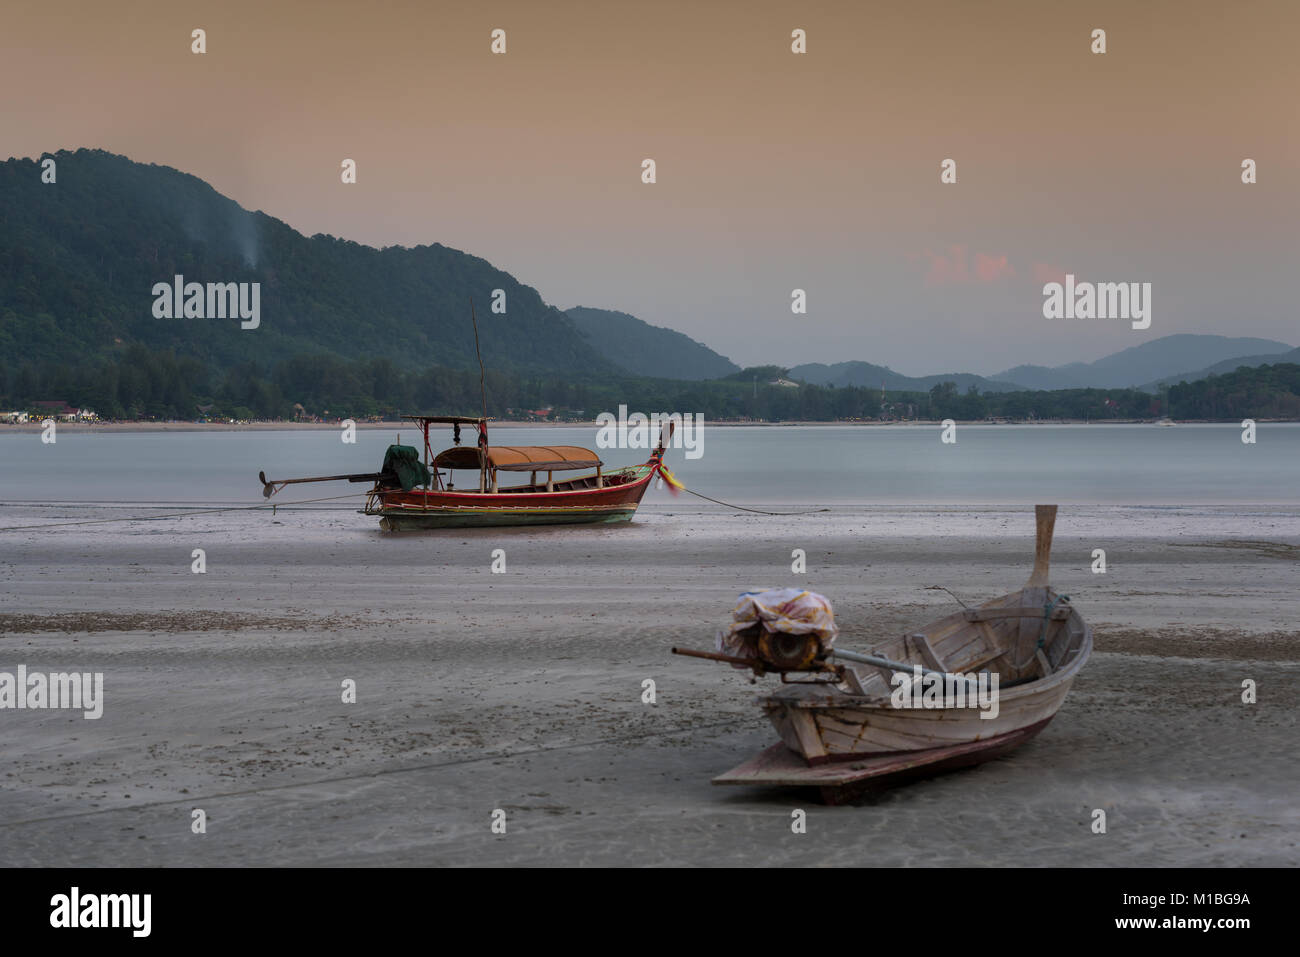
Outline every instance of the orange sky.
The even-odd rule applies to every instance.
[[[1300,344],[1291,284],[1300,256],[1298,3],[1113,3],[416,2],[170,2],[7,5],[0,17],[0,157],[93,146],[194,173],[243,205],[279,217],[304,233],[327,232],[374,245],[438,242],[485,257],[536,288],[549,303],[618,308],[687,333],[742,363],[869,360],[907,372],[998,371],[1017,363],[1085,360],[1174,331],[1266,336]],[[1063,269],[1097,281],[1152,281],[1154,320],[1146,333],[1106,321],[1054,323],[1042,318],[1042,277]],[[790,289],[808,290],[809,315],[790,315]],[[1240,185],[1242,158],[1259,162],[1259,184]],[[358,184],[339,183],[342,158],[358,160]],[[958,184],[939,184],[939,162],[957,160]],[[1108,53],[1089,53],[1092,28],[1107,29]],[[491,55],[489,32],[505,28],[509,52]],[[640,183],[642,158],[656,159],[659,183]],[[808,54],[789,52],[794,27],[808,31]],[[207,30],[208,53],[190,53],[192,28]]]

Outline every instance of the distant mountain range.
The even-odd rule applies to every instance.
[[[1073,363],[1053,368],[1031,365],[1021,365],[997,374],[994,379],[1029,389],[1110,388],[1135,387],[1153,389],[1162,381],[1192,381],[1210,374],[1209,367],[1227,365],[1222,371],[1231,371],[1239,365],[1257,365],[1276,360],[1277,355],[1293,351],[1294,346],[1274,340],[1244,337],[1234,338],[1216,335],[1172,334],[1126,349],[1089,363]]]
[[[57,181],[42,184],[40,164],[23,158],[0,163],[0,373],[28,365],[118,360],[139,345],[197,359],[216,371],[248,365],[271,366],[300,356],[387,360],[399,369],[477,369],[468,303],[475,300],[483,355],[490,369],[615,380],[629,376],[700,381],[734,376],[740,369],[734,362],[678,331],[651,325],[627,313],[579,306],[564,312],[544,302],[538,292],[482,258],[440,245],[375,248],[325,235],[306,237],[278,219],[244,209],[192,175],[97,150],[56,152]],[[1300,349],[1275,340],[1177,333],[1090,362],[1054,367],[1022,365],[990,377],[962,372],[910,377],[865,361],[802,364],[789,370],[789,378],[811,384],[923,392],[942,382],[954,382],[963,394],[973,385],[982,392],[1139,387],[1156,390],[1163,384],[1279,361],[1300,361]],[[262,324],[254,331],[241,330],[236,320],[154,317],[153,287],[180,274],[189,283],[260,283]],[[491,309],[495,289],[505,292],[506,313]]]
[[[1024,387],[1018,385],[969,373],[954,373],[914,377],[895,372],[887,367],[861,361],[848,361],[830,365],[814,363],[795,366],[789,370],[789,378],[810,384],[832,385],[838,388],[847,387],[882,388],[891,391],[927,391],[935,385],[945,382],[954,382],[961,392],[965,392],[973,385],[983,392],[999,392],[1014,391]]]
[[[1240,367],[1254,367],[1283,363],[1300,364],[1300,347],[1286,352],[1273,352],[1256,355],[1235,357],[1221,361],[1195,372],[1178,374],[1166,377],[1143,386],[1150,391],[1155,391],[1164,386],[1176,384],[1183,381],[1192,382],[1214,375],[1221,375],[1233,372]]]
[[[968,373],[958,373],[912,377],[867,362],[853,361],[827,365],[815,363],[797,366],[790,370],[791,377],[811,384],[879,388],[882,383],[887,390],[927,391],[937,383],[951,381],[964,393],[974,384],[981,392],[1099,388],[1142,388],[1153,392],[1165,385],[1233,371],[1239,367],[1300,361],[1300,349],[1279,341],[1259,338],[1188,334],[1172,334],[1118,352],[1089,363],[1076,362],[1056,367],[1021,365],[988,378]]]

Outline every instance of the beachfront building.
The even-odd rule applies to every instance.
[[[68,405],[65,400],[38,400],[33,403],[38,415],[43,418],[58,419],[64,421],[72,421],[75,417],[78,410]]]
[[[33,403],[36,409],[36,414],[42,419],[56,419],[67,422],[89,422],[98,421],[99,417],[93,410],[76,408],[69,405],[64,400],[42,400]]]

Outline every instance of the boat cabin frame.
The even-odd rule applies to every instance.
[[[440,491],[456,491],[452,474],[456,468],[475,468],[479,471],[478,494],[551,492],[606,487],[607,478],[602,471],[604,463],[589,450],[571,446],[492,447],[488,441],[487,419],[482,417],[408,414],[400,418],[418,424],[423,438],[424,464],[430,470],[434,489]],[[453,425],[453,446],[434,455],[430,438],[430,426],[436,424]],[[502,488],[499,472],[530,472],[529,483]],[[475,449],[461,446],[461,425],[474,425],[478,436]],[[572,471],[595,468],[594,475],[556,482],[553,474],[558,471]],[[543,471],[547,474],[544,485],[538,482],[538,474]],[[610,476],[616,483],[631,476]],[[442,468],[446,468],[447,482],[443,481]]]

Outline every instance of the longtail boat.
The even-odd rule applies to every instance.
[[[330,481],[373,482],[360,513],[379,517],[381,530],[392,531],[449,528],[559,524],[621,523],[630,521],[656,472],[675,489],[679,484],[662,464],[666,441],[672,437],[673,423],[660,434],[659,443],[645,463],[608,472],[594,451],[577,446],[494,446],[489,443],[487,418],[404,414],[403,419],[417,423],[423,435],[423,461],[415,446],[389,445],[380,472],[292,479],[268,480],[263,472],[258,474],[267,498],[289,484]],[[452,424],[455,445],[433,455],[428,429],[435,424]],[[476,446],[461,446],[461,426],[472,425],[478,437]],[[469,487],[457,487],[455,472],[470,473]],[[527,482],[507,484],[512,477],[526,475]],[[586,471],[574,477],[558,477],[556,473]]]
[[[750,761],[714,779],[716,785],[816,786],[827,803],[839,803],[870,787],[925,773],[984,762],[1033,738],[1052,720],[1092,650],[1092,631],[1066,597],[1053,590],[1048,579],[1056,506],[1037,506],[1035,565],[1024,588],[948,615],[915,632],[884,641],[865,654],[841,650],[816,635],[757,629],[752,658],[676,648],[675,653],[720,660],[764,674],[780,673],[783,686],[758,702],[782,739]],[[913,692],[922,685],[934,693],[928,702]],[[812,673],[812,679],[789,680],[797,672]],[[992,690],[991,701],[981,696],[980,688]]]

